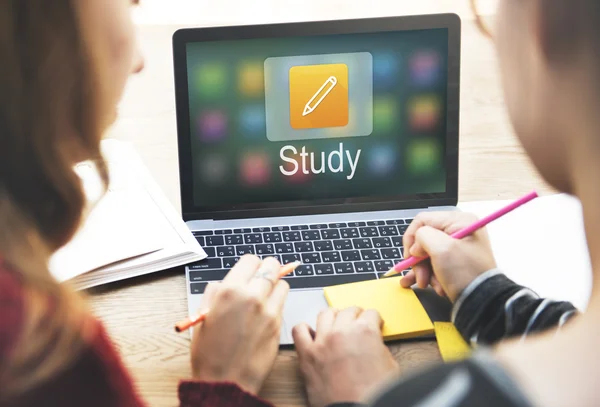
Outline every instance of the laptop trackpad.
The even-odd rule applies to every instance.
[[[292,331],[293,327],[302,323],[307,323],[314,329],[316,326],[317,317],[320,311],[329,307],[321,289],[315,290],[290,291],[284,307],[283,324],[280,340],[280,344],[293,344]]]

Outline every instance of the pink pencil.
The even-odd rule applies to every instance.
[[[491,214],[467,227],[452,234],[451,237],[458,239],[461,239],[471,234],[495,220],[519,207],[528,202],[538,197],[537,193],[534,191],[521,198],[501,209],[496,212]],[[414,257],[412,256],[398,263],[389,271],[383,276],[386,277],[397,274],[411,267],[428,258],[429,257]]]

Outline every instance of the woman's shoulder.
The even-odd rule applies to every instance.
[[[0,359],[2,359],[12,348],[17,339],[17,336],[21,329],[24,317],[24,308],[23,287],[17,273],[0,257]]]

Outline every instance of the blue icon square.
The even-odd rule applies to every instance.
[[[265,125],[266,118],[265,107],[261,104],[257,104],[253,105],[247,105],[240,110],[239,119],[239,124],[240,132],[245,135],[250,136],[266,133],[266,123]]]
[[[386,88],[395,84],[399,74],[400,56],[390,52],[374,54],[373,61],[374,87],[381,89]]]
[[[374,146],[369,152],[368,157],[368,167],[372,174],[379,176],[387,176],[392,175],[397,163],[398,158],[396,153],[396,149],[391,145],[385,145],[382,144]]]

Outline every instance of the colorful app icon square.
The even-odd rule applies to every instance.
[[[240,176],[243,184],[247,186],[263,186],[269,181],[271,173],[270,163],[268,155],[263,152],[252,152],[244,154],[241,161]]]
[[[289,70],[290,120],[292,129],[307,129],[346,126],[349,120],[348,79],[348,66],[344,64],[323,64],[319,65],[295,66]]]
[[[200,66],[196,69],[195,74],[196,91],[201,98],[208,99],[212,99],[220,97],[225,93],[227,84],[227,73],[225,64],[217,63],[208,63]]]
[[[229,171],[229,167],[227,161],[223,155],[219,153],[214,153],[216,154],[206,155],[201,157],[200,166],[200,170],[202,178],[207,184],[214,185],[222,184],[225,180]]]
[[[393,145],[383,145],[379,144],[372,147],[368,153],[368,168],[371,173],[378,176],[384,176],[391,175],[396,167],[396,165],[398,158],[396,151]]]
[[[408,168],[414,175],[425,175],[441,167],[443,163],[442,150],[439,141],[432,139],[415,139],[410,142],[408,146],[405,160]]]
[[[383,97],[379,97],[375,98],[373,108],[373,117],[374,129],[379,132],[385,132],[393,130],[393,129],[397,122],[400,114],[396,100],[390,96]]]
[[[373,61],[374,87],[381,89],[386,88],[395,84],[399,76],[399,65],[400,63],[398,55],[390,52],[374,54]]]
[[[262,62],[245,62],[240,65],[238,76],[238,86],[240,93],[247,97],[258,97],[264,95],[264,70]]]
[[[412,129],[416,131],[430,131],[435,129],[439,123],[441,106],[439,99],[435,96],[422,96],[413,99],[409,104],[409,120]]]
[[[208,110],[201,113],[198,119],[198,124],[199,139],[204,142],[215,142],[220,141],[226,137],[227,129],[227,116],[222,110]]]
[[[412,80],[414,84],[424,86],[430,86],[435,84],[439,81],[441,73],[441,59],[440,54],[434,51],[424,50],[416,53],[411,57],[410,66]]]
[[[245,136],[251,137],[265,133],[266,129],[265,120],[265,109],[263,104],[254,104],[252,105],[247,105],[242,108],[239,113],[239,128],[241,133]]]

